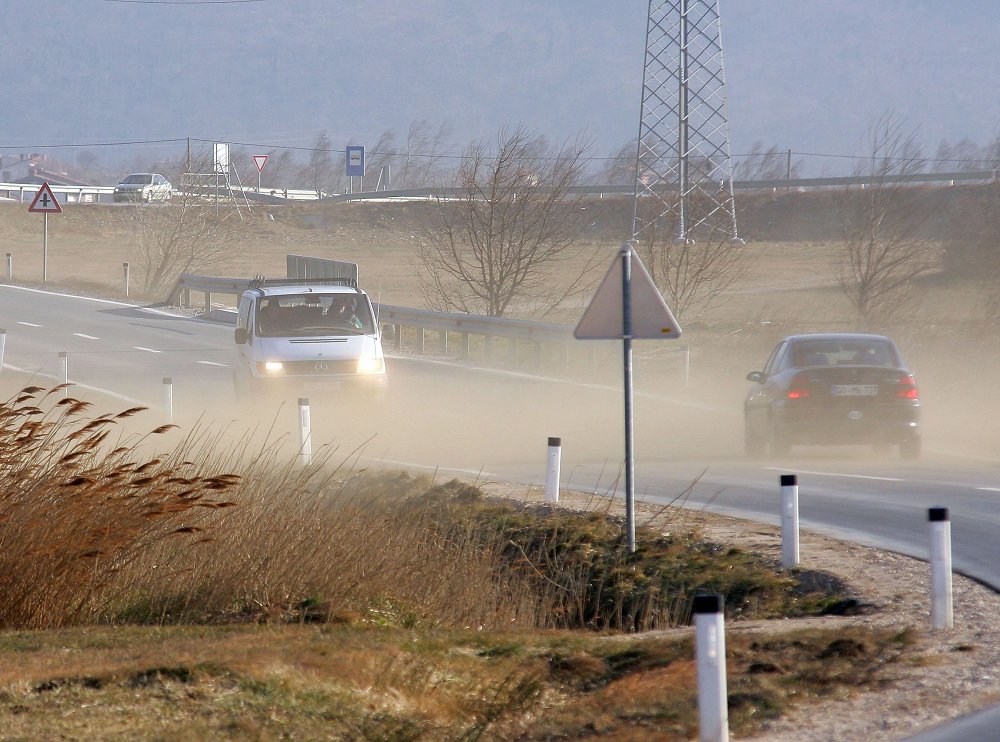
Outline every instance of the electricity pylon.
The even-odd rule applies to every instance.
[[[710,230],[716,238],[727,236],[732,240],[738,240],[732,182],[732,172],[726,104],[722,40],[718,0],[649,0],[642,99],[638,143],[633,230],[633,239],[650,236],[649,231],[670,228],[676,241],[690,241],[700,228]]]

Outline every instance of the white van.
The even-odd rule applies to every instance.
[[[240,298],[235,336],[238,356],[235,380],[237,393],[254,396],[274,391],[289,395],[313,392],[342,392],[355,396],[359,394],[375,399],[384,399],[387,381],[380,331],[369,297],[352,278],[322,279],[269,279],[257,278]]]

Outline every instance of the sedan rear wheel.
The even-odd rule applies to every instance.
[[[772,423],[770,431],[769,450],[771,456],[782,457],[789,455],[791,447],[791,443],[787,435],[780,430]]]
[[[745,449],[746,455],[752,458],[762,458],[767,452],[767,441],[760,430],[754,428],[748,418],[745,423]]]
[[[909,460],[914,460],[920,458],[921,448],[921,441],[920,437],[914,437],[903,440],[899,445],[899,449],[901,458]]]

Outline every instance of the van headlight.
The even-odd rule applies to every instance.
[[[362,357],[359,361],[357,371],[360,374],[381,374],[385,372],[384,358],[380,356],[374,357]]]
[[[258,364],[258,370],[266,374],[274,375],[282,373],[284,369],[283,363],[279,361],[268,361]]]

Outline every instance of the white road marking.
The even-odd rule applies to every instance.
[[[893,482],[904,482],[908,480],[902,478],[884,477],[866,475],[811,471],[790,469],[775,467],[762,467],[767,470],[779,471],[787,473],[804,474],[808,475],[849,478]]]
[[[1000,488],[994,487],[978,487],[976,488],[978,491],[999,492],[1000,492]]]
[[[38,328],[43,327],[43,325],[22,321],[18,321],[17,324],[31,327],[35,327]]]
[[[83,333],[73,333],[73,335],[82,338],[92,340],[99,340],[100,338]]]
[[[228,364],[219,363],[210,361],[200,360],[196,362],[199,364],[217,367],[226,367]]]
[[[161,351],[159,350],[149,348],[140,346],[133,346],[134,349],[147,352],[154,353],[161,353]]]

